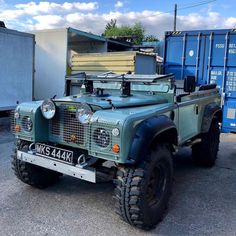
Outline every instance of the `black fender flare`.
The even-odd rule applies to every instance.
[[[201,131],[203,133],[209,132],[208,131],[212,122],[212,119],[215,118],[219,121],[217,122],[222,122],[222,118],[223,116],[221,107],[216,103],[211,103],[207,105],[204,110],[202,122]]]
[[[160,141],[165,141],[175,145],[177,146],[178,144],[178,135],[176,127],[173,121],[168,117],[164,115],[160,115],[162,116],[156,116],[148,119],[142,122],[137,129],[134,137],[130,147],[128,158],[130,160],[132,160],[132,162],[137,162],[141,160],[147,155],[154,140],[155,140],[163,134],[167,134],[168,131],[170,135],[169,137],[165,136],[167,140],[162,140]]]

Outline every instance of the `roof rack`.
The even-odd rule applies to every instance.
[[[99,75],[88,75],[84,72],[77,73],[66,77],[67,83],[67,84],[74,80],[79,82],[80,81],[84,83],[86,92],[91,93],[93,92],[93,82],[121,82],[121,87],[122,95],[125,96],[130,96],[131,94],[131,83],[142,83],[147,84],[154,83],[160,80],[168,80],[172,81],[174,78],[174,74],[161,75],[157,74],[152,75],[124,74],[117,74],[110,71]]]
[[[77,73],[66,77],[67,80],[74,80],[72,79],[79,80],[89,80],[98,81],[117,82],[127,81],[132,82],[137,82],[152,83],[157,81],[158,80],[166,79],[170,79],[170,80],[174,78],[174,74],[173,73],[164,75],[155,74],[153,75],[149,75],[129,74],[117,74],[109,71],[105,73],[97,75],[93,75],[87,74],[84,72]]]

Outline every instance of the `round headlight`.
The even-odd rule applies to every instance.
[[[33,125],[32,119],[28,116],[24,116],[22,120],[22,126],[25,131],[30,132],[32,131]]]
[[[44,100],[41,106],[41,110],[42,114],[44,117],[44,118],[48,119],[52,119],[54,116],[56,112],[56,107],[53,101],[49,100],[45,100],[45,102]]]
[[[84,103],[85,104],[80,104],[77,109],[76,116],[80,123],[85,124],[89,123],[91,119],[93,114],[92,110],[89,105]]]
[[[110,135],[108,131],[102,128],[98,128],[94,131],[93,135],[93,139],[95,143],[99,146],[104,148],[108,146],[110,143]]]

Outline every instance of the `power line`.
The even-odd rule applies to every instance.
[[[178,10],[188,9],[191,8],[203,5],[211,3],[216,1],[218,0],[212,0],[210,1],[205,1],[194,4],[190,6],[182,7],[178,8]]]
[[[208,4],[212,2],[214,2],[217,0],[208,0],[206,1],[207,0],[199,2],[191,3],[191,5],[187,4],[186,5],[182,5],[182,7],[177,8],[177,4],[175,4],[174,13],[174,31],[176,31],[177,27],[177,10],[182,10],[191,8],[196,7],[203,5]]]
[[[191,2],[183,4],[177,4],[181,7],[185,7],[192,6],[198,4],[206,4],[217,1],[215,0],[205,0],[203,1],[199,1]]]
[[[203,5],[207,4],[218,1],[216,0],[210,0],[206,1],[202,1],[200,2],[190,3],[193,5],[187,6],[189,4],[183,5],[183,7],[178,8],[178,10],[182,10],[192,8]],[[169,13],[173,13],[174,11],[175,10],[170,10],[168,11],[167,11],[160,13],[155,16],[157,16]]]

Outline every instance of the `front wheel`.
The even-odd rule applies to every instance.
[[[217,154],[219,149],[220,137],[220,133],[219,124],[218,122],[215,118],[212,122],[208,132],[201,135],[201,137],[202,141],[200,143],[193,145],[192,150],[192,156],[195,164],[201,166],[206,167],[210,167],[214,166],[217,158]]]
[[[172,155],[167,144],[158,144],[138,167],[119,167],[115,183],[116,185],[115,191],[116,207],[117,213],[128,223],[137,227],[148,230],[152,228],[162,219],[167,207],[172,188],[173,170]]]
[[[39,188],[45,188],[50,186],[58,181],[61,174],[57,172],[40,167],[17,159],[17,153],[16,155],[17,150],[28,151],[28,144],[21,141],[17,144],[17,148],[15,148],[13,153],[12,156],[12,168],[17,178],[21,180],[23,182],[34,187]]]

